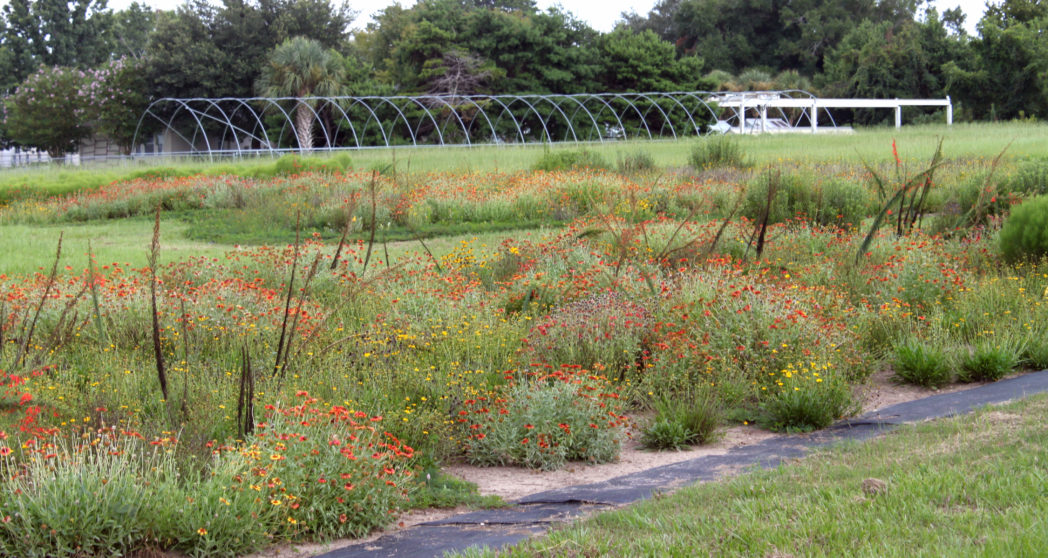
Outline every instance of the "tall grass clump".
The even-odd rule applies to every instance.
[[[931,388],[938,388],[950,382],[953,378],[949,357],[942,349],[927,342],[913,338],[909,338],[895,345],[893,364],[896,377],[904,382]]]
[[[588,169],[608,169],[609,165],[601,155],[592,151],[583,149],[566,151],[558,150],[546,150],[533,166],[533,170],[550,171]]]
[[[712,390],[694,387],[682,393],[674,394],[661,393],[651,397],[651,404],[655,412],[651,423],[643,430],[641,442],[647,447],[654,449],[665,449],[672,450],[683,449],[689,446],[705,444],[713,440],[720,421],[722,412],[721,405]]]
[[[734,167],[739,168],[751,166],[737,140],[727,135],[717,135],[704,137],[692,149],[689,160],[692,167],[697,170],[701,170],[722,167]]]
[[[961,381],[997,381],[1013,371],[1019,364],[1020,360],[1021,348],[991,343],[985,341],[976,345],[970,353],[962,357],[958,376]]]
[[[765,416],[763,421],[770,429],[791,432],[804,432],[827,427],[836,420],[850,414],[856,410],[849,384],[839,376],[829,372],[829,366],[818,366],[813,362],[801,362],[789,364],[777,374],[773,385],[768,389],[769,393],[760,406]]]

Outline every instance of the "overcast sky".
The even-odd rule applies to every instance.
[[[538,6],[543,9],[554,5],[558,5],[590,24],[594,28],[601,31],[611,31],[623,11],[635,11],[640,14],[646,14],[657,1],[655,0],[537,0]],[[974,33],[974,27],[984,12],[986,0],[934,0],[933,4],[941,10],[959,6],[967,13],[966,26],[970,33]],[[350,0],[350,5],[361,15],[354,23],[354,27],[361,28],[369,21],[371,15],[394,2],[390,0]],[[173,9],[182,4],[185,0],[138,0],[142,3],[164,10]],[[123,9],[134,0],[109,0],[108,5],[115,10]],[[407,7],[414,4],[414,0],[399,0],[402,6]],[[0,0],[0,5],[6,4],[8,0]]]

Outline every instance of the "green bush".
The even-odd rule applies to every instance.
[[[1001,189],[1002,193],[1012,193],[1023,196],[1032,196],[1048,194],[1048,160],[1033,160],[1023,164],[1011,175],[1002,181]]]
[[[307,172],[333,172],[342,171],[351,167],[351,159],[348,154],[342,153],[329,158],[314,157],[305,157],[295,154],[284,155],[275,161],[272,166],[259,167],[254,173],[256,177],[292,175]]]
[[[712,440],[722,414],[720,406],[715,396],[705,390],[693,390],[673,396],[665,395],[655,397],[652,404],[656,412],[655,420],[642,432],[642,444],[653,449],[681,449],[688,446],[705,444]]]
[[[1001,253],[1004,259],[1009,262],[1018,262],[1024,260],[1032,260],[1048,256],[1048,195],[1042,195],[1022,203],[1014,207],[1002,226],[999,240]]]
[[[984,342],[976,346],[972,352],[962,358],[959,379],[963,381],[997,381],[1009,373],[1018,366],[1019,356],[1014,348],[990,344]]]
[[[638,152],[632,154],[626,155],[620,158],[617,165],[618,172],[625,174],[647,172],[651,171],[655,169],[655,162],[653,157],[649,154],[645,152]]]
[[[845,227],[849,225],[858,225],[870,211],[870,195],[862,185],[855,182],[835,179],[820,183],[813,177],[771,172],[763,174],[748,186],[742,214],[755,220],[762,212],[767,202],[768,190],[774,184],[776,191],[769,215],[769,224],[784,222],[791,219],[801,219],[825,226]]]
[[[768,399],[761,404],[761,408],[765,415],[764,421],[769,429],[793,432],[804,432],[824,428],[853,411],[854,405],[848,384],[841,379],[794,375],[783,379]]]
[[[584,150],[563,151],[559,150],[555,151],[547,150],[533,166],[533,170],[550,171],[581,169],[608,169],[608,164],[599,154],[583,149]]]
[[[872,199],[868,190],[862,185],[856,182],[838,179],[831,179],[820,185],[821,199],[815,219],[820,225],[834,225],[840,227],[845,227],[851,225],[858,226],[871,212]]]
[[[690,165],[697,170],[701,170],[722,167],[736,167],[740,168],[750,166],[737,140],[725,135],[708,136],[700,140],[698,144],[693,148],[690,157]]]
[[[479,398],[465,402],[467,409],[460,412],[460,422],[467,430],[465,446],[467,460],[474,465],[515,465],[544,470],[557,470],[569,461],[584,461],[594,463],[606,463],[618,458],[624,422],[608,402],[614,401],[615,397],[601,392],[607,385],[588,376],[562,376],[551,383],[544,379],[519,384],[511,388],[504,399]]]
[[[911,338],[895,345],[893,363],[896,377],[904,382],[932,388],[940,387],[950,382],[953,378],[948,355],[939,348],[918,340]]]
[[[1022,353],[1022,363],[1036,370],[1043,370],[1048,369],[1048,330],[1041,334],[1033,336],[1024,349]]]

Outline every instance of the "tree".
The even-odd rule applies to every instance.
[[[147,49],[149,79],[153,96],[161,97],[250,97],[268,55],[276,46],[296,35],[315,40],[326,48],[339,48],[348,39],[348,27],[354,15],[345,2],[333,3],[329,0],[224,0],[219,4],[212,4],[204,0],[190,0],[175,12],[164,13],[158,19]]]
[[[82,70],[65,67],[43,67],[26,79],[6,101],[3,127],[11,140],[20,145],[34,147],[44,150],[53,158],[58,159],[65,154],[76,150],[80,140],[91,135],[91,130],[84,121],[88,110],[86,100],[81,94],[86,76]]]
[[[824,73],[819,76],[819,83],[823,94],[827,96],[878,98],[928,98],[945,96],[947,66],[967,56],[966,42],[959,36],[949,34],[937,11],[929,8],[923,22],[910,21],[897,25],[889,21],[877,23],[867,21],[847,34],[826,56]],[[884,116],[885,112],[860,114],[860,121],[870,122]]]
[[[602,36],[597,40],[600,64],[599,80],[602,90],[621,92],[642,92],[688,90],[694,89],[701,79],[702,60],[692,56],[686,56],[677,61],[675,46],[659,38],[651,29],[636,33],[624,26],[620,26],[610,33]]]
[[[110,53],[113,59],[118,59],[123,57],[144,58],[150,34],[155,30],[157,14],[147,6],[133,1],[126,9],[114,13],[112,17],[112,43],[110,47]]]
[[[296,104],[295,130],[300,149],[309,152],[313,145],[313,129],[316,101],[311,96],[331,96],[341,94],[344,82],[344,69],[341,57],[334,50],[325,50],[319,42],[301,37],[297,37],[286,41],[273,50],[259,80],[257,87],[261,95],[271,97],[294,96]]]
[[[746,68],[763,67],[775,73],[792,68],[810,76],[821,70],[825,54],[851,30],[865,20],[877,22],[888,21],[896,24],[913,20],[918,0],[660,0],[646,17],[626,13],[625,24],[636,31],[651,30],[662,38],[675,44],[680,52],[700,55],[710,67],[736,73]]]
[[[566,93],[592,90],[597,68],[595,45],[597,33],[576,18],[557,9],[539,12],[529,0],[422,0],[408,10],[394,5],[377,14],[375,22],[355,37],[361,53],[377,71],[377,75],[403,92],[421,92],[427,90],[427,68],[439,68],[448,53],[456,52],[479,58],[498,71],[487,86],[492,91],[510,93]]]
[[[145,94],[144,61],[125,57],[106,64],[99,69],[87,72],[85,82],[81,92],[84,102],[89,108],[85,116],[94,133],[104,136],[115,142],[124,154],[129,155],[134,147],[133,143],[139,120],[148,105],[149,101]]]
[[[0,39],[6,52],[0,59],[0,73],[4,86],[9,88],[21,82],[41,64],[51,66],[63,65],[85,69],[97,66],[109,58],[109,46],[111,26],[111,14],[106,8],[106,0],[11,0],[1,9],[5,22],[3,35]]]
[[[1048,3],[1025,0],[1007,0],[1001,4],[991,6],[977,26],[979,37],[970,44],[973,55],[956,60],[947,67],[948,91],[961,99],[975,114],[984,118],[1012,118],[1028,115],[1048,116]]]

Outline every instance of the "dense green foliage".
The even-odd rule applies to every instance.
[[[965,31],[965,16],[958,8],[941,12],[912,1],[661,0],[648,14],[624,14],[620,25],[606,34],[594,30],[561,7],[541,11],[532,0],[423,0],[408,8],[395,4],[379,11],[364,29],[349,29],[355,14],[343,0],[224,0],[218,3],[189,2],[172,11],[153,12],[138,3],[116,13],[97,0],[11,0],[0,12],[0,91],[12,92],[41,65],[89,70],[128,56],[135,71],[120,74],[117,86],[126,102],[93,121],[86,115],[65,115],[74,125],[111,138],[127,153],[134,121],[148,100],[163,97],[248,97],[258,93],[320,93],[318,88],[257,88],[272,69],[273,51],[290,39],[311,40],[331,56],[326,73],[339,83],[323,90],[357,95],[404,94],[548,93],[800,89],[831,97],[928,98],[953,97],[957,119],[1006,119],[1044,116],[1048,108],[1048,8],[1033,0],[1006,0],[989,8],[972,36]],[[884,111],[835,111],[836,122],[874,124],[891,117]],[[0,127],[0,143],[51,149],[39,140],[19,141],[9,127]],[[911,110],[907,117],[919,122],[932,117],[930,111]],[[236,113],[235,125],[255,126]],[[307,129],[297,143],[308,145]],[[645,100],[636,109],[652,112]],[[309,107],[299,106],[303,123]]]
[[[1040,196],[1023,203],[1014,208],[1002,227],[1000,234],[1000,242],[1002,254],[1008,261],[1034,260],[1048,256],[1048,196]]]

